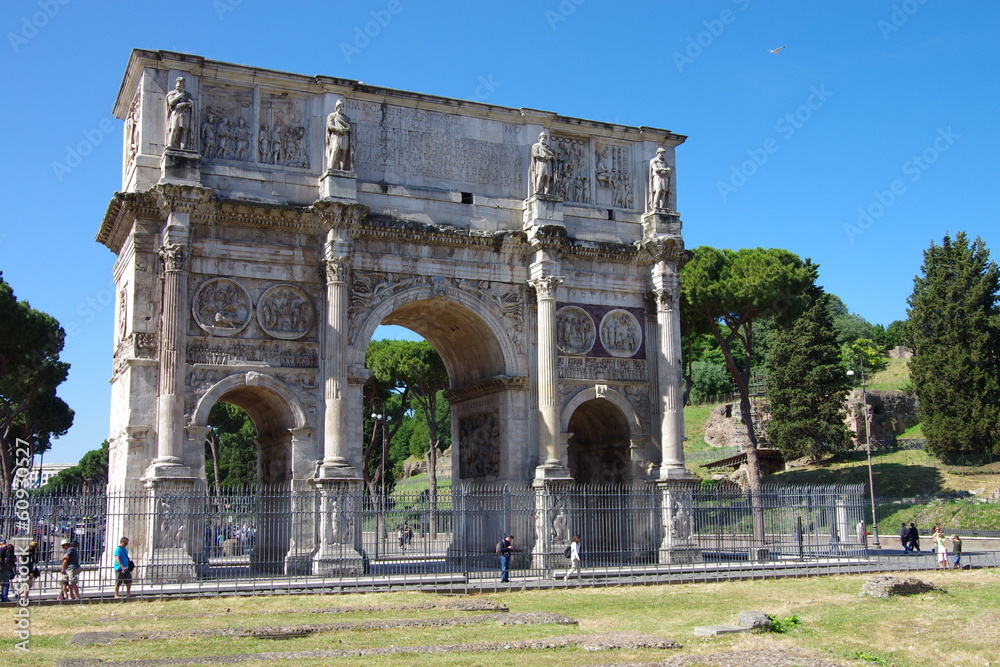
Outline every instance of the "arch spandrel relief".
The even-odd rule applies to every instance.
[[[195,321],[201,329],[215,336],[231,337],[242,331],[250,320],[253,308],[249,293],[240,283],[228,278],[211,278],[201,284],[194,296],[192,310]]]
[[[556,313],[557,327],[557,345],[560,352],[566,355],[584,355],[591,351],[596,340],[596,327],[592,318],[585,310],[575,306],[565,306]]]
[[[601,342],[607,352],[612,356],[618,358],[625,358],[634,356],[640,349],[642,342],[642,329],[638,320],[632,313],[621,309],[615,309],[605,314],[601,321],[600,330]]]
[[[294,340],[305,336],[311,329],[315,320],[315,311],[308,296],[299,288],[289,285],[276,285],[266,290],[258,300],[256,315],[258,323],[263,331],[272,337],[287,340]]]

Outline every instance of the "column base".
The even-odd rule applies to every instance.
[[[140,570],[142,580],[160,584],[169,583],[190,583],[198,580],[197,566],[191,555],[183,548],[172,547],[168,548],[155,548],[144,566]]]
[[[201,176],[200,163],[201,157],[197,152],[177,149],[167,148],[161,157],[161,183],[173,183],[187,185],[201,185],[200,176]]]
[[[523,224],[523,230],[531,235],[541,230],[550,233],[565,233],[564,215],[562,198],[553,195],[535,194],[524,201]]]
[[[319,199],[325,199],[329,198],[341,200],[357,201],[357,174],[350,172],[335,170],[328,170],[319,178]]]
[[[536,467],[534,479],[538,482],[556,481],[573,482],[569,468],[563,466],[559,463],[550,463],[546,463]]]
[[[649,240],[664,236],[681,236],[682,225],[679,214],[675,211],[669,211],[661,209],[657,209],[643,214],[641,219],[643,231],[643,240]]]

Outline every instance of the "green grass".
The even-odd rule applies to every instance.
[[[908,368],[908,360],[904,359],[888,359],[888,363],[887,367],[868,378],[867,387],[870,390],[894,390],[907,391],[911,383]]]
[[[194,658],[189,664],[207,664],[197,657],[253,653],[500,642],[614,632],[638,633],[677,640],[683,648],[589,651],[580,646],[542,649],[421,655],[397,654],[385,656],[280,660],[280,665],[485,665],[500,662],[528,667],[650,662],[690,655],[691,664],[708,664],[697,657],[716,652],[762,649],[797,650],[822,658],[903,667],[937,667],[941,665],[984,665],[995,657],[1000,640],[1000,571],[923,572],[919,576],[945,591],[884,600],[858,596],[865,575],[635,587],[567,588],[514,592],[485,596],[507,605],[512,612],[551,612],[577,619],[578,625],[512,625],[490,624],[368,630],[341,630],[281,641],[197,636],[184,632],[199,628],[286,626],[407,618],[442,618],[475,614],[442,608],[414,611],[413,604],[455,599],[426,593],[402,592],[362,595],[222,598],[32,607],[30,652],[15,651],[11,630],[4,631],[0,644],[5,664],[32,666],[52,664],[63,659],[116,661],[149,658]],[[782,620],[784,633],[742,634],[700,638],[693,635],[695,626],[733,623],[742,610],[759,610]],[[180,632],[177,639],[114,641],[108,646],[73,646],[67,642],[77,632],[103,630]],[[337,607],[354,609],[346,614],[317,614],[312,612]]]
[[[711,412],[715,405],[702,405],[698,406],[685,406],[683,413],[686,441],[685,446],[685,450],[700,451],[713,448],[704,441],[706,425]]]

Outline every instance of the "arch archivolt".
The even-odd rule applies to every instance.
[[[608,401],[620,410],[624,417],[629,429],[629,437],[633,439],[646,437],[647,433],[635,408],[625,395],[616,389],[605,385],[594,385],[582,389],[573,395],[565,405],[560,416],[560,426],[563,433],[568,431],[570,421],[574,413],[580,406],[589,401],[599,399]]]
[[[407,327],[431,342],[440,353],[455,386],[500,375],[522,376],[527,374],[525,325],[525,290],[523,286],[489,281],[367,272],[358,271],[352,275],[351,303],[348,313],[350,323],[351,365],[363,365],[366,346],[380,324],[394,324]],[[477,369],[465,368],[469,353],[477,360]]]
[[[267,425],[259,423],[263,412],[269,413],[273,427],[292,429],[307,429],[306,410],[296,393],[286,384],[274,376],[256,371],[247,371],[229,375],[219,380],[206,389],[197,400],[190,418],[190,426],[205,427],[212,407],[221,400],[232,397],[230,401],[247,411],[254,420],[258,430],[264,430]]]

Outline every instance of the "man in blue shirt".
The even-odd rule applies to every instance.
[[[113,564],[113,568],[116,574],[116,580],[114,594],[115,599],[121,597],[119,593],[120,588],[123,583],[125,584],[125,593],[124,597],[129,597],[132,583],[132,574],[129,568],[130,560],[127,548],[130,540],[126,537],[122,537],[118,546],[114,549]]]

